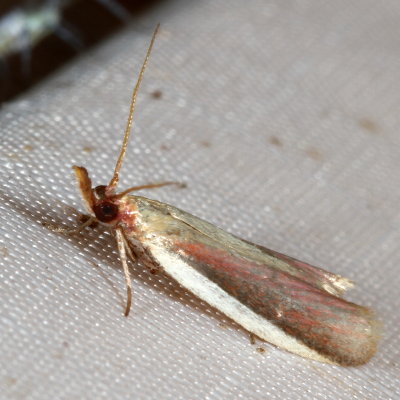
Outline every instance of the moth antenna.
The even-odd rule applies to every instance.
[[[148,62],[152,49],[156,37],[159,30],[160,24],[157,24],[152,36],[150,44],[147,50],[146,55],[144,60],[135,86],[133,90],[131,100],[128,119],[121,148],[116,164],[112,178],[109,183],[107,188],[109,191],[113,191],[117,185],[119,180],[119,174],[122,163],[126,152],[127,146],[133,123],[133,119],[138,91],[143,78],[144,72],[147,66]]]

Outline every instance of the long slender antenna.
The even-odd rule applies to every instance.
[[[133,123],[133,116],[135,109],[136,100],[138,91],[148,62],[155,39],[159,30],[160,24],[157,25],[153,33],[151,41],[149,46],[138,77],[137,81],[132,94],[130,106],[128,119],[124,134],[123,142],[121,148],[114,171],[113,176],[107,188],[108,190],[112,192],[118,184],[119,178],[119,174],[122,163],[126,152],[127,146]]]

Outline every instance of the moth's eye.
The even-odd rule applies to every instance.
[[[105,223],[110,222],[116,218],[118,214],[118,207],[116,204],[109,202],[104,202],[95,206],[93,210],[98,220]]]

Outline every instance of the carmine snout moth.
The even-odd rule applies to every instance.
[[[87,209],[92,216],[75,231],[79,231],[97,220],[114,230],[126,281],[127,293],[126,317],[131,307],[131,280],[127,260],[140,260],[144,265],[164,271],[188,290],[235,321],[250,332],[281,348],[310,359],[347,366],[354,366],[366,363],[375,352],[378,338],[378,325],[371,310],[345,300],[341,296],[343,291],[352,287],[352,282],[348,279],[239,238],[222,230],[211,224],[173,206],[143,197],[129,194],[134,191],[170,185],[175,182],[164,182],[132,187],[119,193],[116,191],[121,167],[127,147],[132,126],[137,94],[159,28],[159,24],[154,32],[132,94],[129,115],[121,149],[112,178],[107,185],[93,188],[87,170],[83,167],[73,167]]]

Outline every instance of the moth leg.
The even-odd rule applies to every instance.
[[[183,183],[174,181],[166,181],[164,182],[154,183],[136,186],[129,188],[126,190],[120,193],[118,193],[117,197],[120,198],[133,191],[138,191],[144,189],[150,189],[157,188],[169,185],[175,185],[179,187],[180,188],[185,188],[187,184]]]
[[[157,274],[160,270],[159,266],[155,265],[154,262],[150,261],[146,256],[145,252],[142,250],[132,248],[124,234],[122,229],[123,238],[128,255],[131,260],[135,263],[139,259],[144,266],[149,269],[151,274]]]
[[[62,227],[46,223],[43,223],[43,227],[44,226],[54,232],[61,233],[69,235],[81,232],[84,229],[92,224],[96,221],[96,217],[89,216],[89,217],[84,223],[79,226],[75,228],[70,229],[66,228],[62,228]]]
[[[121,230],[122,236],[121,236],[125,246],[125,248],[129,258],[130,258],[133,263],[136,263],[137,259],[137,257],[133,250],[131,248],[123,233],[123,230]]]
[[[115,232],[116,234],[117,243],[121,262],[123,267],[125,277],[127,292],[127,302],[124,315],[128,316],[130,311],[132,298],[131,279],[129,270],[127,262],[127,253],[133,256],[132,252],[127,245],[121,228],[116,228]]]
[[[143,189],[150,189],[157,188],[169,185],[177,185],[178,187],[182,187],[184,184],[180,182],[172,181],[163,181],[165,182],[152,183],[144,185],[136,186],[132,187],[129,189],[127,190],[134,191],[135,191]]]
[[[250,343],[251,345],[255,345],[256,343],[256,335],[251,332],[249,332],[249,337]]]

